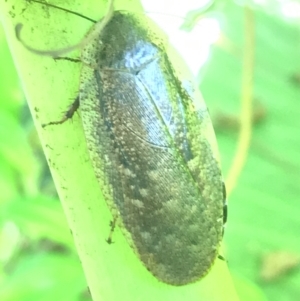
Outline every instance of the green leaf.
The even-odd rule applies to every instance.
[[[199,282],[181,287],[174,287],[158,282],[142,265],[128,245],[125,239],[118,229],[114,233],[114,244],[110,245],[106,243],[110,228],[109,224],[112,217],[104,201],[98,186],[87,152],[84,135],[79,117],[75,116],[72,122],[68,122],[60,126],[55,126],[46,130],[42,129],[41,124],[58,119],[70,104],[78,91],[80,65],[62,61],[56,62],[51,58],[38,56],[27,51],[16,40],[14,34],[14,26],[19,22],[23,23],[22,38],[30,45],[35,48],[48,50],[68,46],[80,41],[92,24],[75,16],[30,2],[19,2],[13,6],[9,3],[1,3],[2,19],[10,45],[29,103],[32,114],[47,157],[66,216],[74,237],[76,247],[84,269],[88,284],[94,300],[135,300],[139,299],[148,300],[173,300],[185,298],[191,300],[237,300],[225,262],[218,260],[208,275]],[[68,8],[98,20],[104,13],[106,6],[101,2],[92,0],[88,2],[74,1]],[[141,11],[139,1],[120,1],[116,3],[116,9],[123,9]],[[78,52],[72,56],[79,56]]]

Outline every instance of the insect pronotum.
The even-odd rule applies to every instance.
[[[94,171],[109,208],[114,212],[118,212],[118,225],[122,230],[136,254],[150,272],[161,281],[174,285],[183,285],[200,279],[208,272],[217,257],[223,234],[223,228],[227,215],[225,189],[222,179],[214,133],[208,111],[192,78],[182,81],[181,71],[172,62],[173,58],[168,53],[168,46],[161,33],[156,27],[148,26],[150,22],[145,16],[123,11],[113,11],[112,0],[109,11],[103,19],[97,22],[82,42],[63,51],[42,51],[34,49],[22,42],[25,47],[35,53],[55,56],[78,47],[82,47],[81,59],[83,63],[79,93],[71,108],[62,120],[48,124],[59,124],[69,119],[80,105],[82,123]],[[16,27],[17,38],[21,41],[19,23]]]

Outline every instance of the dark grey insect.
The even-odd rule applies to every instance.
[[[113,214],[118,216],[118,223],[133,249],[148,270],[161,281],[174,285],[183,285],[198,280],[208,272],[217,257],[223,234],[223,224],[226,220],[225,193],[219,164],[215,138],[210,118],[205,105],[185,66],[177,56],[171,55],[166,42],[161,34],[146,17],[126,12],[116,12],[98,36],[85,46],[82,52],[83,69],[81,75],[79,96],[65,117],[69,119],[80,103],[81,116],[91,160],[94,170],[105,199]]]

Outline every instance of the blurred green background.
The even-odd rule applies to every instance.
[[[226,258],[241,300],[272,300],[285,301],[300,300],[300,138],[300,39],[299,30],[300,4],[296,1],[278,1],[272,0],[260,5],[247,1],[254,12],[255,43],[253,135],[246,164],[229,199],[229,219],[225,233],[224,242]],[[0,200],[1,207],[0,226],[0,300],[90,300],[82,269],[59,201],[31,117],[3,32],[0,31]],[[217,135],[225,179],[235,154],[239,125],[238,117],[240,108],[243,42],[247,33],[244,29],[244,10],[242,1],[214,1],[205,7],[205,11],[196,5],[188,16],[190,22],[199,14],[203,17],[218,21],[220,28],[219,40],[211,46],[207,60],[199,71],[199,85],[211,113]],[[192,39],[197,45],[198,39],[193,34]],[[191,65],[193,71],[201,62]]]

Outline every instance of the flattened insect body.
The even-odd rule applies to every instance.
[[[125,12],[115,12],[95,39],[91,40],[83,49],[81,59],[83,63],[80,82],[80,93],[63,120],[48,124],[59,124],[70,118],[79,105],[87,144],[94,171],[105,199],[114,216],[113,229],[116,221],[122,230],[129,243],[145,266],[154,276],[163,282],[174,285],[183,285],[198,280],[208,272],[217,257],[223,234],[223,225],[226,220],[225,192],[219,164],[216,142],[209,115],[197,87],[190,78],[182,78],[183,69],[187,69],[185,65],[174,63],[174,57],[168,50],[163,35],[152,26],[150,21],[143,16]],[[38,54],[46,53],[24,45],[27,49]],[[18,39],[20,39],[20,25],[15,28]]]
[[[111,210],[118,212],[120,226],[138,256],[150,272],[163,282],[175,285],[181,285],[195,281],[207,273],[218,254],[218,249],[222,239],[224,198],[222,178],[216,154],[212,146],[214,138],[210,120],[205,105],[194,97],[198,92],[186,90],[178,78],[166,52],[164,41],[157,38],[156,33],[143,25],[141,18],[131,13],[115,12],[112,18],[100,34],[100,38],[95,40],[83,50],[82,59],[85,65],[82,70],[80,92],[80,108],[86,138],[93,166],[105,198]]]

